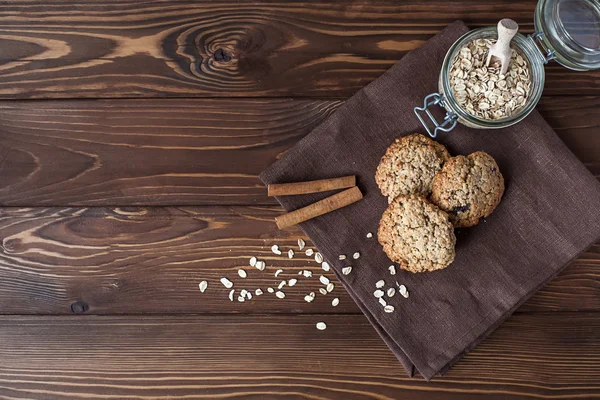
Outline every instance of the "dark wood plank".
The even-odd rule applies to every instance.
[[[256,2],[252,1],[216,1],[210,2],[157,0],[153,1],[63,1],[16,0],[0,3],[0,98],[149,97],[180,96],[190,97],[241,96],[348,96],[379,76],[408,51],[418,47],[452,21],[462,19],[472,27],[493,26],[501,16],[509,16],[518,21],[524,33],[533,30],[533,13],[537,0],[515,1],[438,0],[425,2],[416,0],[338,1],[327,4],[317,1]],[[546,94],[600,94],[600,72],[572,72],[553,64],[547,69]]]
[[[343,103],[335,100],[248,100],[165,99],[161,100],[86,101],[0,102],[0,205],[16,206],[117,205],[167,205],[248,204],[267,205],[276,204],[274,198],[267,198],[265,188],[256,176],[313,129]],[[600,126],[600,97],[580,97],[545,97],[539,109],[565,142],[595,175],[600,176],[600,137],[597,133]]]
[[[234,316],[196,317],[36,317],[8,316],[0,317],[0,396],[7,398],[65,399],[101,397],[148,399],[167,398],[322,399],[477,399],[486,394],[489,399],[551,398],[572,399],[600,397],[600,315],[596,313],[515,315],[454,367],[446,376],[427,383],[419,377],[410,379],[389,350],[362,316],[268,316],[246,317]],[[318,331],[314,324],[321,319],[327,322],[326,331]]]
[[[278,208],[236,207],[200,207],[170,208],[151,208],[31,209],[0,209],[0,314],[67,314],[84,312],[88,314],[201,313],[360,313],[332,272],[325,273],[315,262],[297,249],[297,239],[303,236],[298,228],[279,232],[272,219],[282,211]],[[585,254],[523,306],[521,312],[542,311],[600,310],[600,245],[590,247]],[[232,280],[238,290],[261,288],[266,294],[243,303],[228,301],[228,290],[218,281],[225,276]],[[314,303],[305,303],[304,296],[322,286],[317,280],[322,273],[337,283],[334,291],[326,296],[318,295]],[[282,279],[298,278],[296,286],[285,288],[286,298],[281,300],[266,292],[266,287],[276,287]],[[296,249],[296,255],[292,261],[286,255],[276,256],[270,250],[272,244],[279,244],[283,250]],[[267,261],[267,269],[262,273],[247,264],[252,255]],[[315,277],[308,279],[298,276],[298,270],[310,269]],[[199,292],[198,285],[201,280],[208,280],[209,286],[204,295]],[[236,271],[245,267],[249,278],[241,279]],[[339,307],[331,307],[333,297],[340,297]],[[277,279],[273,274],[278,268],[285,270]]]
[[[276,203],[274,199],[266,197],[266,190],[256,176],[321,122],[342,103],[334,101],[256,100],[163,100],[151,101],[137,100],[117,101],[2,102],[0,106],[0,146],[2,157],[0,172],[5,177],[0,184],[0,203],[7,205],[120,205],[233,204]]]

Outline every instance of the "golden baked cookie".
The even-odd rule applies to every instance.
[[[393,261],[399,264],[401,268],[415,273],[442,269],[446,267],[454,260],[456,239],[453,226],[450,222],[447,214],[421,196],[417,195],[404,196],[400,195],[395,198],[383,214],[378,228],[378,239],[388,257]]]
[[[484,152],[476,152],[466,156],[459,156],[451,158],[447,161],[442,169],[434,178],[431,201],[449,214],[451,222],[457,227],[469,227],[478,224],[480,219],[489,216],[499,203],[504,192],[504,179],[494,158]]]
[[[381,159],[375,175],[375,179],[383,195],[388,196],[389,204],[397,195],[409,195],[414,193],[428,196],[431,192],[433,179],[435,175],[442,167],[445,161],[451,156],[443,145],[420,134],[412,134],[396,139],[389,147]]]

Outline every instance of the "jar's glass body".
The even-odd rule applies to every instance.
[[[528,61],[530,68],[531,85],[529,95],[524,106],[511,116],[496,120],[483,119],[470,114],[459,105],[450,86],[450,73],[452,62],[462,47],[477,39],[497,39],[497,31],[495,27],[472,30],[464,35],[456,41],[446,54],[439,77],[439,91],[443,99],[441,103],[452,117],[457,119],[459,123],[473,128],[488,129],[503,128],[514,124],[525,118],[535,107],[539,101],[543,90],[545,77],[544,66],[545,60],[541,55],[533,39],[518,33],[512,40],[511,47],[515,48]]]

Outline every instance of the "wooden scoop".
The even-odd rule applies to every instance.
[[[512,39],[518,31],[518,25],[514,20],[508,19],[501,19],[497,26],[498,38],[497,42],[491,46],[487,57],[486,66],[490,64],[492,57],[496,58],[501,64],[501,69],[500,74],[505,75],[508,69],[512,54],[510,43]]]

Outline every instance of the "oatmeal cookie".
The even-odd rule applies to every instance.
[[[417,195],[405,196],[401,195],[396,197],[383,214],[379,224],[378,239],[388,257],[393,261],[399,263],[401,268],[415,273],[419,272],[432,271],[445,268],[454,260],[456,240],[453,227],[447,214],[421,196]]]
[[[504,192],[504,179],[494,158],[484,152],[476,152],[466,156],[459,156],[448,159],[441,171],[434,177],[431,201],[443,210],[449,213],[450,219],[455,227],[469,227],[478,224],[479,220],[490,215],[499,203]]]
[[[435,175],[442,167],[444,163],[450,156],[445,146],[420,134],[413,134],[395,139],[381,159],[376,172],[375,179],[383,195],[387,196],[390,204],[397,195],[409,195],[414,193],[428,196],[431,192],[433,179]]]

